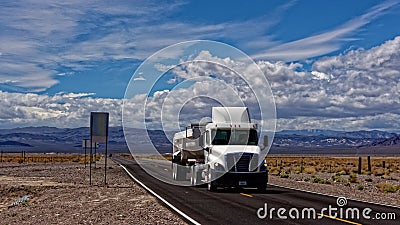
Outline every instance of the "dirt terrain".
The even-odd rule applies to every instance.
[[[92,186],[89,186],[89,169],[84,167],[84,164],[75,162],[51,163],[30,163],[0,162],[0,224],[187,224],[132,181],[120,167],[109,160],[109,165],[107,185],[103,183],[104,170],[103,161],[98,161],[96,169],[93,169]],[[29,200],[21,203],[14,207],[10,207],[16,200],[29,194]]]
[[[9,158],[3,157],[0,163],[0,224],[165,224],[187,224],[131,180],[127,174],[109,159],[108,184],[104,186],[104,161],[97,162],[97,167],[93,169],[92,186],[89,185],[89,168],[84,166],[82,157],[78,155],[51,156],[34,155],[21,161],[16,155]],[[269,159],[269,183],[304,190],[339,196],[371,202],[400,206],[400,163],[398,158],[374,158],[372,162],[372,171],[368,172],[365,161],[363,165],[362,174],[357,174],[357,158],[322,158],[277,157]],[[29,194],[29,200],[21,203],[14,207],[10,207],[15,201]],[[386,166],[381,165],[386,161]]]
[[[287,187],[338,196],[365,201],[396,206],[400,207],[400,159],[397,157],[373,157],[371,160],[371,171],[368,170],[367,162],[365,156],[362,162],[362,169],[361,174],[358,174],[358,157],[269,157],[270,162],[269,167],[269,183]]]

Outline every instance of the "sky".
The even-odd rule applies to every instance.
[[[400,1],[353,0],[323,1],[318,0],[278,1],[128,1],[82,1],[19,0],[8,2],[0,2],[0,117],[0,128],[39,126],[73,127],[88,126],[88,117],[91,111],[110,111],[112,127],[121,125],[124,95],[130,81],[143,82],[130,92],[129,112],[128,117],[145,117],[146,121],[161,121],[160,108],[165,95],[178,93],[182,96],[201,92],[208,93],[218,88],[215,81],[187,82],[176,91],[175,86],[195,75],[184,73],[177,68],[165,75],[148,95],[143,95],[141,88],[149,84],[148,74],[136,70],[146,59],[162,49],[180,42],[196,40],[209,40],[229,44],[251,57],[269,82],[270,87],[259,85],[257,89],[271,90],[276,104],[277,130],[292,129],[381,130],[400,132],[400,27]],[[187,104],[182,100],[178,99],[165,107],[163,123],[169,124],[169,119],[176,120],[176,104]],[[200,49],[192,58],[218,61],[228,57]],[[190,120],[197,115],[204,118],[204,114],[190,112],[190,104],[183,107],[187,113],[183,120]],[[213,72],[221,81],[228,82],[228,76],[218,68]],[[200,112],[210,100],[197,99],[195,109]],[[168,60],[155,65],[155,70],[170,69]],[[240,82],[231,84],[235,92],[246,91]],[[240,67],[234,57],[230,57],[230,65],[240,71],[246,66]],[[230,98],[222,91],[213,94],[222,99]],[[149,104],[149,111],[141,111],[146,100]],[[192,67],[192,72],[205,69]],[[151,127],[158,129],[156,122]],[[255,115],[258,109],[252,108]]]

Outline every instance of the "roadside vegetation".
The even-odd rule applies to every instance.
[[[367,157],[362,157],[361,166],[361,171],[359,171],[359,157],[281,157],[273,156],[267,158],[269,169],[269,174],[275,176],[282,178],[287,178],[299,182],[306,182],[327,185],[334,185],[351,187],[355,190],[362,191],[378,191],[384,193],[393,193],[400,192],[400,158],[396,157],[371,157],[370,162],[370,166],[368,166]]]
[[[24,163],[69,163],[67,162],[84,163],[85,161],[85,156],[82,154],[58,154],[24,153],[26,154],[20,153],[6,153],[2,152],[0,158],[0,166],[2,162],[10,162],[23,164]],[[93,155],[93,160],[99,161],[101,157],[102,156],[98,155],[95,158]],[[86,163],[89,163],[89,155],[87,155],[86,158]]]

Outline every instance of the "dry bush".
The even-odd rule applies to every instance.
[[[84,155],[78,154],[46,154],[26,153],[25,158],[20,155],[22,154],[3,153],[2,160],[2,162],[7,162],[28,163],[54,163],[73,162],[84,163],[84,159],[85,159]],[[97,161],[100,160],[101,156],[98,155],[92,159]],[[87,156],[87,163],[89,160],[89,156]]]
[[[400,188],[400,185],[396,186],[393,185],[388,183],[379,183],[375,186],[377,187],[379,191],[386,193],[393,193],[397,192]]]
[[[279,175],[280,173],[280,167],[275,167],[271,166],[270,168],[269,166],[269,173],[272,175]]]
[[[310,174],[315,174],[317,172],[315,168],[316,167],[306,167],[304,170],[305,173]]]
[[[378,168],[374,170],[373,173],[375,176],[381,176],[385,174],[385,169],[381,168]]]
[[[353,183],[359,183],[359,179],[358,181],[357,176],[355,173],[354,173],[350,174],[350,175],[348,179],[348,182]]]

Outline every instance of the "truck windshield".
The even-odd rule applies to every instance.
[[[212,130],[212,144],[215,145],[256,145],[258,144],[258,140],[257,131],[253,129],[249,130],[240,130],[218,129],[216,130]]]

